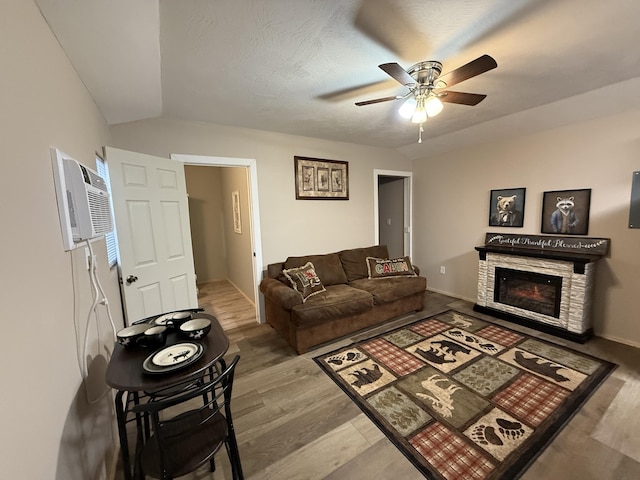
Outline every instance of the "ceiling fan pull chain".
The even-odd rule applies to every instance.
[[[424,130],[423,125],[424,124],[420,123],[419,132],[419,136],[418,143],[422,143],[422,134]]]

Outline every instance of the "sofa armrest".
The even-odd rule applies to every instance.
[[[264,278],[260,285],[260,290],[264,295],[267,298],[281,306],[285,310],[290,310],[295,306],[303,303],[301,295],[292,288],[285,285],[277,279],[271,278]]]

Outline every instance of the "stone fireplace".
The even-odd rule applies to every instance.
[[[592,320],[591,315],[596,261],[604,255],[608,248],[608,239],[497,234],[487,234],[485,246],[475,248],[479,253],[478,290],[475,310],[534,328],[582,343],[592,337]]]

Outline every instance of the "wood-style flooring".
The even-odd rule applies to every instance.
[[[322,347],[299,357],[270,326],[243,318],[234,327],[230,322],[227,331],[231,344],[228,356],[241,355],[234,385],[233,405],[234,419],[245,478],[249,480],[418,480],[424,478],[342,391],[317,367],[312,358],[321,353],[370,335],[373,330]],[[473,312],[471,303],[427,291],[424,316],[452,308],[613,361],[620,365],[522,476],[522,480],[640,480],[640,350],[596,337],[585,345],[579,345]],[[230,480],[230,469],[224,449],[216,455],[218,470],[212,474],[205,467],[184,479]],[[378,332],[411,322],[417,315],[406,315],[374,330]],[[215,296],[216,284],[206,291]],[[245,311],[241,306],[228,308]],[[239,301],[250,302],[241,295]],[[214,312],[220,319],[224,313]]]

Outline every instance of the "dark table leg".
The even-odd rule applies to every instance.
[[[115,404],[120,443],[121,454],[123,466],[125,480],[132,480],[132,475],[130,463],[130,459],[128,441],[126,429],[126,413],[123,406],[122,399],[125,392],[123,391],[118,391],[115,396]]]

